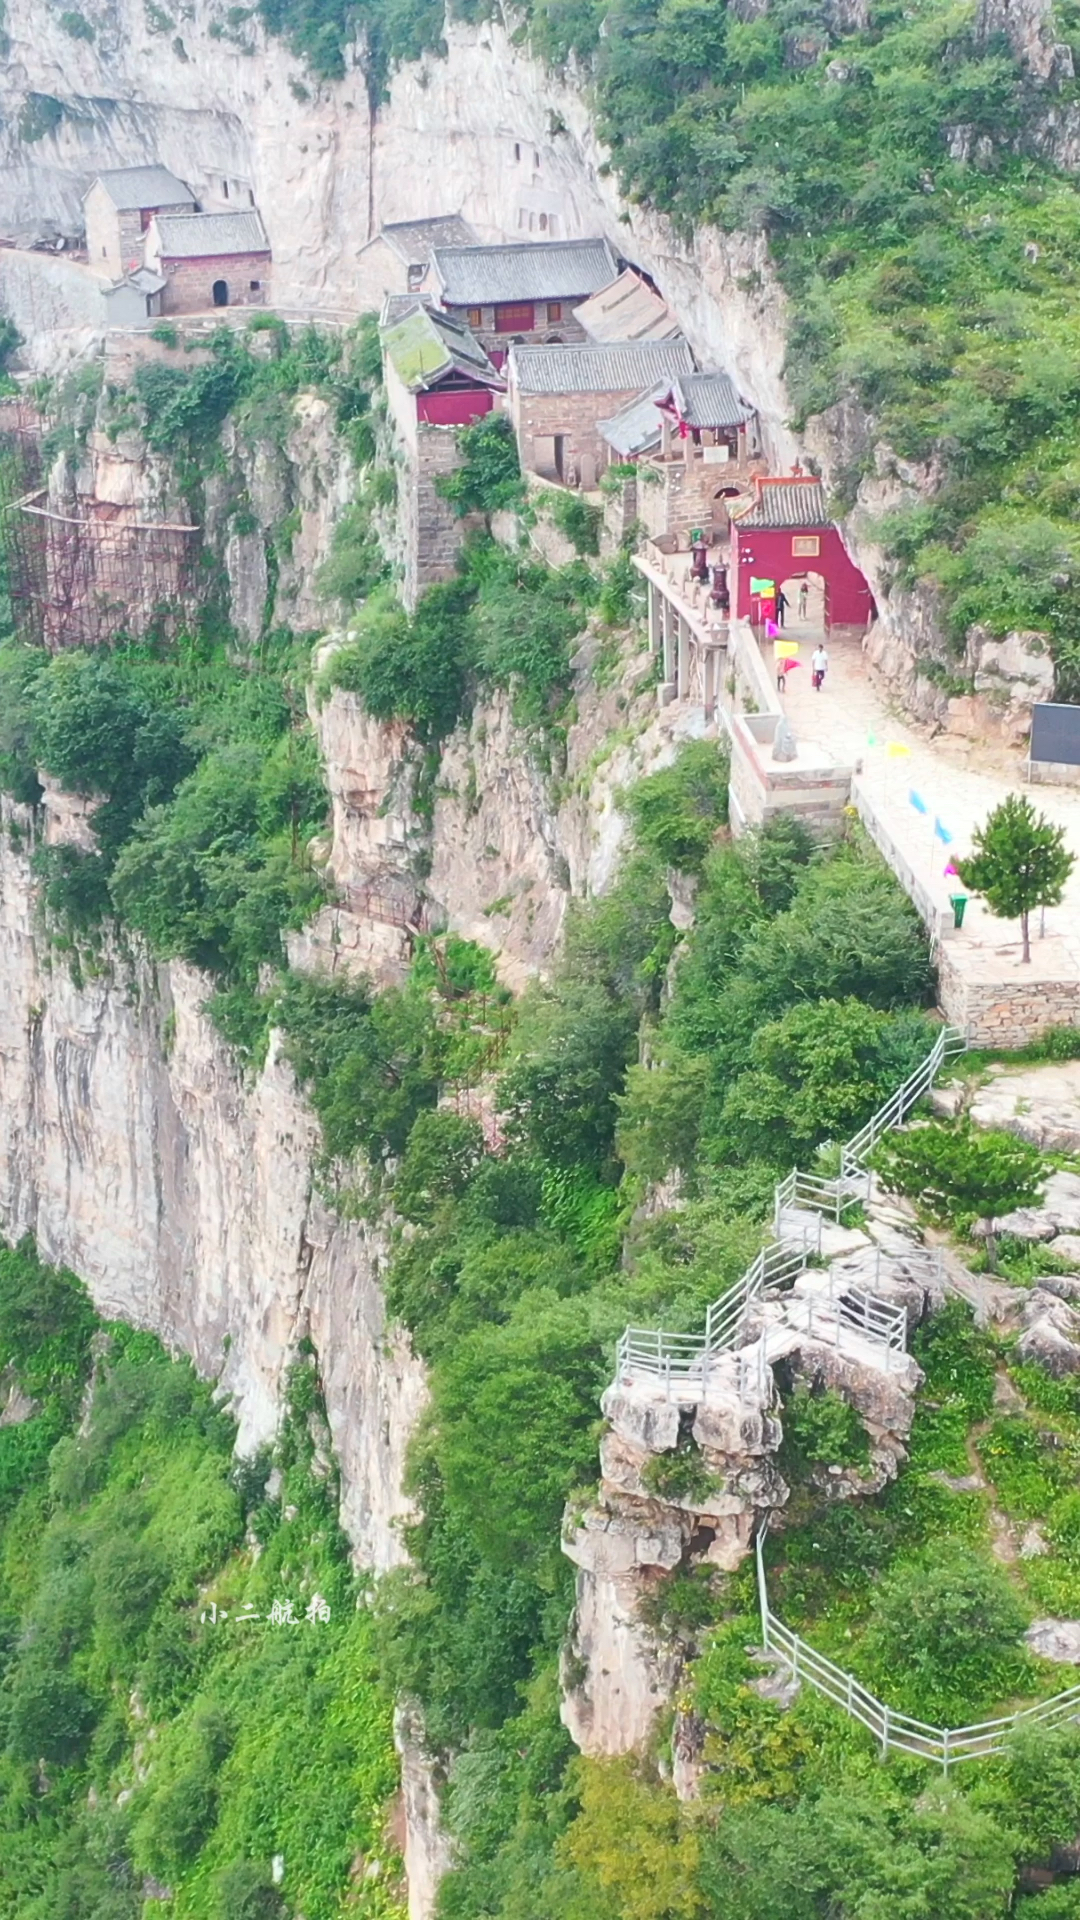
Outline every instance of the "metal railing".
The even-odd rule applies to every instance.
[[[669,1393],[672,1380],[703,1380],[708,1356],[738,1346],[751,1305],[769,1288],[803,1270],[808,1252],[821,1252],[822,1217],[828,1215],[839,1223],[846,1205],[871,1198],[873,1176],[864,1161],[883,1135],[900,1124],[929,1089],[943,1064],[966,1050],[966,1037],[956,1029],[943,1025],[925,1059],[841,1151],[841,1173],[835,1180],[793,1171],[776,1185],[774,1200],[774,1240],[763,1248],[740,1281],[708,1307],[703,1334],[667,1333],[661,1329],[628,1327],[618,1342],[616,1378],[624,1382],[635,1373],[663,1380]],[[798,1210],[817,1216],[816,1245],[812,1230],[804,1224],[797,1240],[783,1232],[782,1213]],[[887,1351],[895,1350],[891,1331],[885,1344]],[[877,1319],[867,1337],[876,1339]]]
[[[942,1065],[967,1050],[967,1038],[954,1028],[943,1026],[930,1052],[902,1085],[843,1148],[841,1156],[841,1181],[865,1175],[865,1159],[885,1133],[902,1124],[908,1114],[927,1093]]]
[[[845,1329],[884,1349],[886,1372],[890,1367],[892,1353],[903,1355],[906,1351],[907,1314],[904,1306],[884,1301],[856,1287],[837,1290],[831,1286],[827,1295],[809,1293],[788,1302],[787,1325],[822,1341],[831,1341],[840,1351]]]
[[[757,1582],[762,1639],[765,1651],[779,1659],[793,1678],[806,1683],[867,1729],[879,1746],[883,1759],[892,1751],[927,1760],[947,1770],[961,1760],[987,1757],[1001,1751],[1014,1731],[1027,1725],[1054,1725],[1080,1717],[1080,1684],[1011,1715],[951,1729],[941,1729],[891,1708],[876,1698],[860,1681],[823,1655],[785,1625],[770,1609],[762,1550],[767,1524],[758,1529],[756,1545]]]

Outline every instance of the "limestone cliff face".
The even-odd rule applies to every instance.
[[[342,1472],[342,1518],[362,1564],[384,1569],[402,1558],[396,1524],[406,1510],[401,1484],[404,1449],[425,1396],[422,1371],[403,1337],[386,1326],[379,1276],[386,1249],[378,1234],[333,1215],[314,1189],[317,1126],[276,1048],[253,1084],[245,1086],[225,1046],[201,1010],[208,982],[182,964],[159,968],[117,951],[99,975],[78,985],[37,930],[27,854],[11,842],[31,829],[26,812],[5,806],[0,869],[0,1220],[8,1238],[33,1233],[44,1257],[69,1265],[85,1279],[100,1310],[156,1332],[233,1395],[244,1450],[270,1439],[277,1425],[284,1372],[301,1337],[310,1336],[320,1357],[331,1429]]]

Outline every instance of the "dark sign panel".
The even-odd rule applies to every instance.
[[[1080,705],[1039,703],[1033,707],[1030,752],[1030,760],[1080,766]]]

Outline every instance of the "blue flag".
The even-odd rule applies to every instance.
[[[921,814],[927,814],[928,808],[925,802],[915,789],[909,790],[909,800],[914,809]]]
[[[943,845],[947,846],[951,844],[953,839],[952,834],[944,826],[939,818],[935,817],[934,828],[935,837],[939,839]]]

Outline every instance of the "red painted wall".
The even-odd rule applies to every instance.
[[[866,579],[850,558],[837,529],[750,529],[737,531],[733,523],[732,534],[733,603],[738,617],[749,617],[751,609],[750,576],[774,579],[778,587],[786,580],[803,573],[817,573],[827,581],[829,625],[867,626],[875,606]],[[816,535],[820,540],[819,556],[792,555],[792,541],[802,533]]]
[[[494,394],[487,388],[461,391],[441,392],[435,390],[417,395],[417,417],[419,421],[442,425],[463,426],[488,413],[494,404]]]

